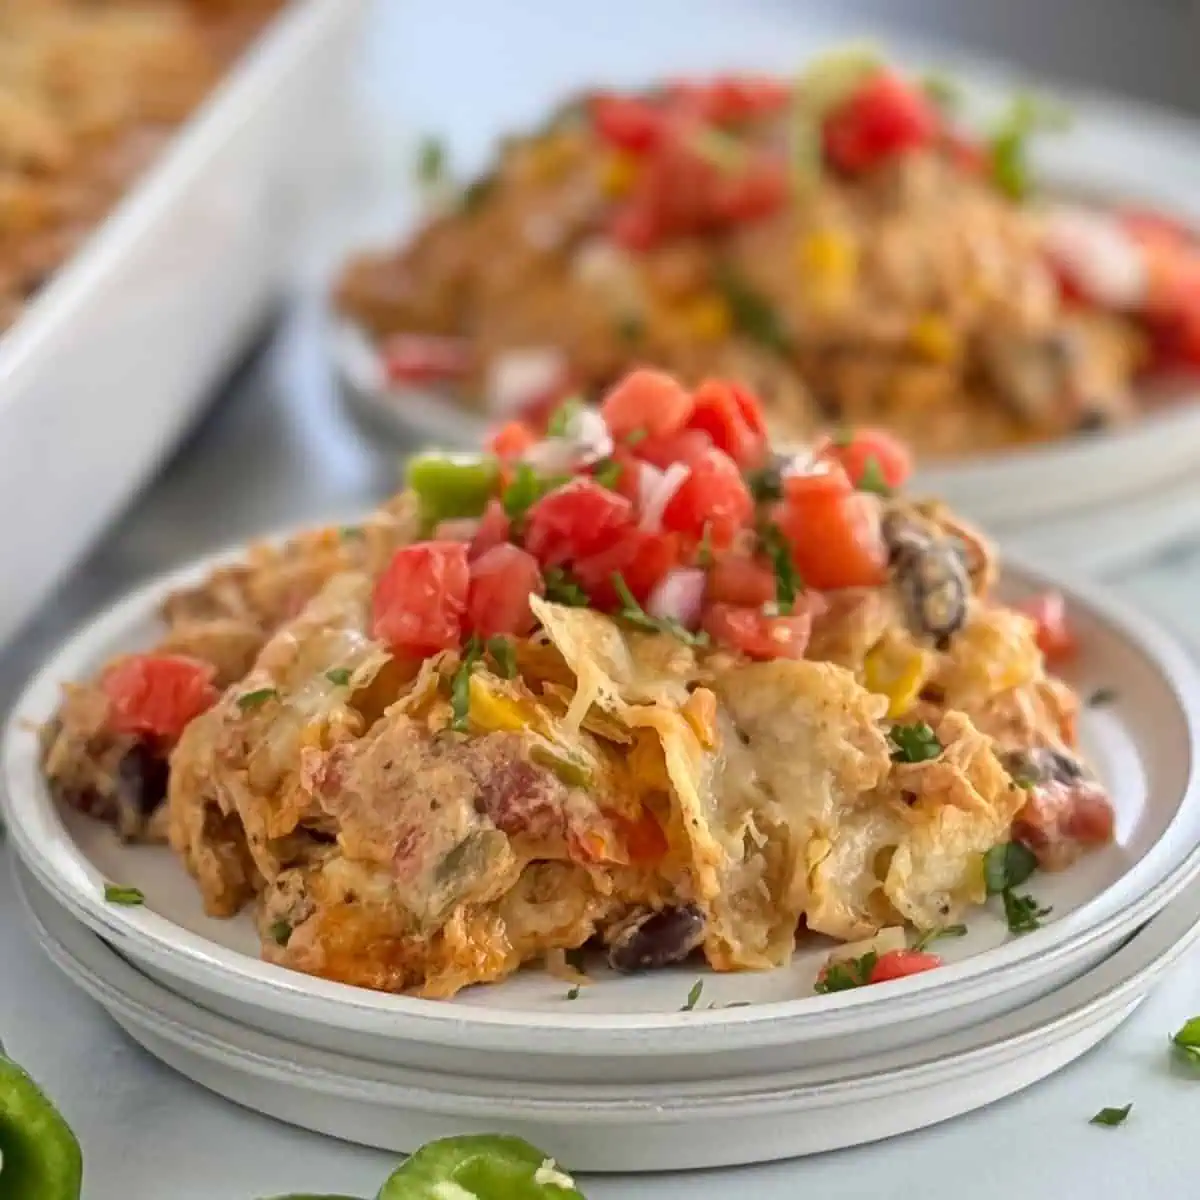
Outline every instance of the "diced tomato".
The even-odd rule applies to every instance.
[[[943,960],[937,954],[911,949],[897,949],[886,952],[878,957],[871,971],[869,982],[875,984],[887,982],[925,972],[943,966]]]
[[[1061,593],[1051,591],[1044,593],[1019,605],[1020,609],[1035,622],[1038,647],[1049,664],[1056,664],[1071,659],[1078,649],[1077,640],[1068,623],[1065,602]]]
[[[511,534],[511,522],[499,499],[493,498],[488,503],[482,516],[479,520],[476,531],[470,542],[468,558],[474,560],[481,557],[494,547],[509,541]]]
[[[632,865],[651,865],[661,861],[668,849],[668,842],[662,827],[648,809],[643,808],[638,818],[632,819],[619,812],[606,810],[605,815],[617,831]]]
[[[719,174],[714,181],[709,202],[711,223],[718,225],[735,225],[765,217],[777,211],[787,200],[789,193],[789,181],[787,169],[783,162],[771,157],[760,157],[739,171],[727,174]]]
[[[609,232],[614,242],[625,249],[637,253],[643,253],[657,244],[663,233],[655,209],[642,198],[636,198],[615,211],[609,222]]]
[[[630,372],[608,392],[599,408],[614,439],[622,440],[634,434],[660,437],[675,434],[684,428],[692,412],[693,403],[691,395],[675,378],[665,372],[648,368],[639,368]]]
[[[707,575],[707,596],[712,602],[750,608],[757,608],[776,600],[776,578],[773,569],[768,565],[745,555],[725,554],[716,559]]]
[[[610,610],[618,606],[618,596],[612,580],[614,573],[621,575],[635,599],[644,604],[658,583],[680,560],[680,541],[677,535],[643,530],[631,526],[610,547],[588,557],[575,560],[573,572],[588,594],[593,606],[602,610]]]
[[[664,528],[678,532],[697,541],[704,537],[707,530],[711,545],[716,549],[726,548],[753,517],[754,501],[736,465],[728,455],[715,448],[708,451],[692,465],[687,477],[665,505],[662,518]]]
[[[942,136],[942,147],[949,160],[965,174],[978,176],[987,174],[989,168],[989,157],[984,148],[978,144],[955,132],[947,131]]]
[[[807,586],[821,590],[882,585],[887,579],[887,550],[882,536],[880,506],[876,496],[861,492],[853,492],[843,495],[831,494],[819,495],[800,503],[785,502],[774,509],[775,520],[791,545],[794,564]]]
[[[633,508],[629,500],[606,488],[589,477],[583,476],[574,479],[550,492],[529,509],[524,540],[525,546],[543,566],[560,565],[586,558],[610,547],[619,536],[631,528]]]
[[[530,594],[544,595],[544,584],[537,561],[532,555],[511,544],[505,543],[491,548],[471,564],[467,608],[467,629],[483,638],[499,635],[526,636],[536,624],[530,605]]]
[[[677,462],[691,467],[714,446],[708,434],[698,429],[688,429],[672,434],[659,437],[649,436],[637,442],[632,449],[638,458],[662,470]]]
[[[769,616],[758,607],[750,608],[718,603],[710,606],[703,617],[703,628],[717,644],[757,660],[770,660],[783,658],[802,659],[811,634],[812,614],[808,609],[789,615]]]
[[[596,133],[607,144],[635,154],[645,153],[655,148],[662,140],[666,119],[662,109],[643,99],[610,94],[600,94],[592,98],[590,108]]]
[[[373,597],[372,624],[373,635],[394,650],[424,656],[460,645],[462,621],[466,611],[470,575],[467,546],[457,542],[426,541],[398,549],[376,584]]]
[[[1049,782],[1032,788],[1013,825],[1013,837],[1031,848],[1044,868],[1054,870],[1063,869],[1077,859],[1086,848],[1107,844],[1114,837],[1115,815],[1109,797],[1100,784],[1088,779],[1070,782]]]
[[[788,502],[794,505],[801,505],[813,499],[843,497],[853,493],[854,487],[842,465],[828,458],[816,463],[811,471],[785,474],[782,481],[784,495]]]
[[[630,449],[618,445],[610,457],[611,462],[617,469],[615,476],[608,486],[618,494],[624,497],[636,506],[640,494],[639,481],[641,464]]]
[[[1171,216],[1150,210],[1130,208],[1116,214],[1118,220],[1124,229],[1138,242],[1149,247],[1165,250],[1178,250],[1193,244],[1193,238],[1186,225]]]
[[[400,333],[390,336],[381,345],[380,352],[387,379],[393,383],[435,383],[460,379],[470,371],[472,364],[470,345],[466,339],[433,335]]]
[[[725,452],[743,470],[759,466],[764,459],[767,447],[765,422],[758,399],[746,388],[738,384],[721,380],[707,380],[693,394],[693,409],[688,422],[689,429],[704,431],[717,448]]]
[[[686,80],[674,81],[667,85],[667,96],[671,103],[685,109],[705,122],[720,125],[738,124],[780,111],[789,103],[791,93],[789,87],[781,81],[768,78],[736,76],[720,76],[708,82],[698,83]]]
[[[872,77],[863,87],[827,118],[824,131],[825,153],[836,168],[849,173],[866,171],[895,156],[928,147],[938,137],[940,121],[936,108],[921,91],[893,72],[882,72]]]
[[[109,702],[107,722],[110,729],[118,734],[147,735],[172,743],[176,741],[190,721],[213,705],[220,695],[213,683],[216,670],[208,663],[182,655],[137,654],[125,657],[107,669],[101,677],[100,688]]]
[[[521,421],[513,421],[505,424],[494,432],[488,442],[489,451],[500,459],[509,460],[518,458],[537,441],[537,437],[527,424]]]
[[[907,449],[897,438],[881,429],[864,428],[855,430],[846,440],[824,439],[815,450],[818,455],[840,463],[856,488],[861,484],[871,461],[875,463],[885,484],[893,490],[902,488],[912,474],[912,459]]]

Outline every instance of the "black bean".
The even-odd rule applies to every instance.
[[[971,584],[961,545],[956,540],[936,535],[898,513],[890,513],[885,519],[884,528],[894,580],[904,602],[909,625],[913,632],[933,638],[941,645],[962,627],[966,620]]]
[[[622,928],[609,947],[608,960],[612,969],[625,973],[652,970],[683,961],[702,943],[705,935],[705,917],[693,904],[646,913]]]
[[[118,806],[129,809],[140,818],[147,818],[153,814],[166,797],[169,775],[167,759],[143,742],[138,742],[124,755],[117,768],[116,795]]]
[[[1004,766],[1015,779],[1032,785],[1057,784],[1071,785],[1088,778],[1088,773],[1082,763],[1068,752],[1048,747],[1036,747],[1009,752],[1003,756]]]

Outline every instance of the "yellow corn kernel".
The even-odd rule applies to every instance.
[[[727,303],[717,295],[703,295],[687,302],[681,310],[681,316],[684,324],[691,336],[700,341],[707,342],[719,341],[728,336],[732,326],[732,319]]]
[[[605,196],[611,199],[619,199],[628,195],[637,180],[639,165],[634,156],[624,152],[616,152],[606,156],[602,161],[600,175],[600,187]]]
[[[843,233],[832,229],[823,229],[800,236],[796,249],[797,264],[803,281],[812,288],[819,290],[828,288],[847,289],[856,277],[858,269],[858,250],[853,240]]]
[[[909,332],[910,343],[915,351],[930,361],[941,363],[949,362],[957,356],[959,348],[958,337],[945,319],[935,314],[928,314],[915,321]]]
[[[479,675],[471,675],[469,682],[469,719],[473,725],[486,732],[507,731],[520,731],[530,726],[534,715],[517,701],[492,691]]]
[[[864,681],[868,691],[885,696],[888,700],[887,717],[894,718],[904,715],[917,699],[927,675],[926,657],[918,651],[897,654],[880,645],[870,651],[864,661]]]

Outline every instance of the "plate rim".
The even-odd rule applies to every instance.
[[[1114,883],[1053,924],[936,972],[871,989],[758,1003],[748,1008],[642,1013],[535,1012],[455,1006],[436,1000],[378,992],[305,975],[243,954],[183,928],[149,908],[113,906],[102,902],[102,876],[72,840],[39,771],[33,726],[48,716],[64,682],[96,665],[96,648],[152,619],[162,596],[245,552],[243,542],[145,581],[76,629],[32,676],[11,708],[0,745],[0,795],[18,854],[40,882],[84,923],[134,956],[146,955],[168,975],[184,977],[258,1007],[304,1015],[326,1024],[337,1011],[343,1024],[353,1018],[370,1028],[385,1024],[391,1036],[438,1044],[506,1048],[514,1030],[523,1034],[528,1052],[587,1054],[644,1053],[647,1036],[668,1033],[700,1053],[777,1043],[795,1022],[851,1029],[868,1011],[887,1012],[890,1023],[928,1012],[930,1003],[957,1008],[973,993],[993,994],[1004,979],[1013,980],[1059,956],[1127,931],[1159,911],[1200,872],[1200,841],[1147,886],[1138,899],[1096,920],[1093,913]],[[1190,805],[1200,811],[1200,667],[1173,635],[1096,584],[1028,565],[1009,556],[1002,571],[1025,587],[1061,589],[1071,606],[1081,606],[1147,661],[1173,700],[1185,732],[1188,780],[1167,827],[1135,867],[1163,850],[1170,829]],[[41,846],[20,814],[24,811],[51,841]],[[737,1044],[711,1044],[715,1029]],[[588,1035],[605,1038],[603,1047],[581,1044]],[[60,863],[50,861],[50,845],[66,856]],[[402,1034],[400,1022],[415,1026]]]

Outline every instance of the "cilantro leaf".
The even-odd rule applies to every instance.
[[[350,681],[352,673],[349,668],[335,668],[326,672],[325,676],[327,680],[337,686],[347,686]]]
[[[636,628],[651,632],[668,634],[677,638],[686,644],[695,646],[706,645],[709,637],[702,631],[691,631],[679,622],[671,618],[660,618],[647,614],[630,591],[622,575],[618,572],[613,572],[610,579],[622,605],[615,615],[619,619]]]
[[[417,155],[416,170],[418,180],[421,185],[427,187],[434,187],[442,181],[445,175],[447,155],[444,143],[436,137],[428,136],[421,140]]]
[[[869,984],[878,959],[877,952],[871,951],[858,958],[843,960],[829,964],[818,979],[813,990],[822,995],[856,988]]]
[[[644,337],[646,328],[644,319],[639,315],[631,313],[621,317],[616,326],[617,335],[623,344],[630,346],[640,343]]]
[[[718,269],[715,282],[728,306],[734,328],[751,340],[783,356],[788,356],[792,348],[791,341],[778,312],[768,300],[756,291],[729,265],[725,264]]]
[[[885,498],[891,497],[894,493],[894,489],[888,484],[878,460],[875,456],[871,455],[866,458],[861,475],[857,484],[857,490],[876,494]]]
[[[965,936],[968,930],[965,924],[957,924],[929,930],[919,936],[914,942],[911,949],[918,951],[924,950],[934,941],[943,938],[955,938]]]
[[[763,549],[771,561],[774,569],[776,585],[776,604],[781,615],[788,615],[793,612],[797,594],[803,590],[803,582],[794,565],[790,543],[778,526],[773,524],[767,524],[760,530],[759,539]]]
[[[593,478],[602,486],[614,491],[622,476],[624,468],[621,463],[609,458],[596,463],[592,470]]]
[[[470,697],[470,679],[473,668],[481,656],[482,648],[478,638],[473,635],[464,649],[460,663],[453,676],[451,683],[452,729],[459,732],[467,732],[469,728],[468,724]]]
[[[547,436],[560,438],[566,436],[572,424],[584,407],[580,396],[571,396],[566,399],[554,411],[549,418],[546,429]]]
[[[1132,1102],[1122,1107],[1104,1107],[1090,1119],[1089,1124],[1110,1127],[1121,1126],[1128,1118],[1133,1106]]]
[[[919,763],[935,759],[941,754],[943,747],[929,725],[924,722],[917,722],[910,724],[897,724],[892,726],[887,735],[891,746],[891,756],[894,761],[905,763]]]
[[[1041,919],[1053,911],[1050,907],[1040,908],[1035,898],[1030,895],[1019,895],[1010,889],[1006,889],[1001,893],[1008,927],[1011,933],[1019,935],[1034,931],[1041,927]]]
[[[952,114],[961,107],[964,97],[963,87],[960,82],[942,71],[933,71],[924,75],[920,81],[921,89],[932,103],[946,114]]]
[[[104,897],[106,902],[126,906],[139,906],[144,904],[144,895],[139,888],[106,883],[104,887]]]
[[[274,942],[281,947],[286,947],[290,939],[293,929],[292,925],[288,921],[280,919],[272,923],[268,930],[269,934]]]
[[[643,427],[637,427],[624,436],[624,442],[626,446],[631,447],[635,446],[645,440],[648,436],[648,431]]]
[[[1089,697],[1086,705],[1090,708],[1096,708],[1108,706],[1116,700],[1117,696],[1115,689],[1108,687],[1099,687]]]
[[[273,687],[265,687],[244,694],[238,697],[237,702],[239,708],[244,711],[250,711],[260,707],[269,700],[279,696],[279,690]]]
[[[499,669],[505,679],[514,679],[517,674],[517,667],[515,651],[511,641],[506,636],[493,636],[487,640],[487,651]]]
[[[1031,137],[1038,132],[1060,131],[1069,125],[1069,115],[1065,109],[1053,102],[1029,93],[1024,93],[1015,97],[991,136],[989,147],[993,183],[1004,194],[1015,200],[1025,199],[1031,188],[1028,146]]]
[[[774,463],[749,474],[746,481],[752,495],[758,504],[781,499],[783,495],[783,484],[781,470],[778,463]]]
[[[501,503],[507,516],[515,523],[521,522],[530,508],[549,490],[546,481],[542,480],[528,463],[516,463],[511,480],[501,495]]]
[[[579,997],[581,989],[579,985],[574,985],[566,992],[565,999],[569,1001],[575,1000]]]
[[[553,566],[546,569],[544,576],[545,592],[545,599],[551,602],[573,607],[588,607],[589,597],[575,578],[565,568]]]
[[[694,1010],[701,996],[703,989],[703,980],[697,980],[689,991],[685,1002],[680,1011],[685,1012],[689,1012]]]
[[[1020,842],[1008,842],[991,848],[984,856],[984,874],[988,895],[998,894],[1024,883],[1033,873],[1037,865],[1036,855]]]
[[[1200,1017],[1194,1017],[1187,1021],[1173,1036],[1171,1040],[1173,1045],[1193,1063],[1200,1063]]]

